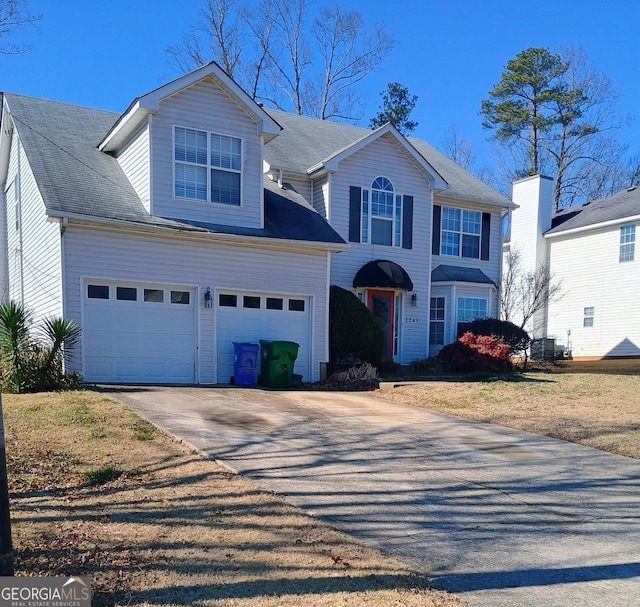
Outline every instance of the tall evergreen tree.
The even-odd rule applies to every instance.
[[[387,89],[381,93],[383,101],[379,111],[370,121],[370,128],[375,129],[389,122],[391,122],[403,135],[407,136],[418,126],[417,122],[410,120],[411,113],[414,109],[418,99],[417,95],[410,95],[408,88],[396,82],[392,82],[387,85]]]
[[[581,49],[566,48],[555,54],[544,48],[530,48],[521,52],[507,64],[500,80],[489,93],[489,98],[481,102],[481,114],[484,128],[493,131],[492,139],[506,152],[500,159],[504,179],[509,181],[529,175],[542,173],[554,178],[554,201],[557,209],[612,194],[628,185],[633,171],[624,157],[628,148],[618,142],[614,132],[626,124],[626,120],[617,118],[615,107],[618,95],[610,80],[592,67]]]

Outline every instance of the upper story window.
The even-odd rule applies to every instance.
[[[622,226],[620,230],[620,245],[619,262],[634,261],[635,240],[635,225],[631,225],[627,226]]]
[[[491,217],[490,213],[466,209],[434,205],[433,216],[432,251],[433,255],[444,255],[475,259],[489,260],[490,246],[490,237]]]
[[[402,213],[403,199],[401,195],[395,193],[393,185],[386,177],[378,177],[372,183],[370,190],[362,189],[362,196],[361,242],[390,246],[401,246],[402,240]]]
[[[240,206],[241,200],[242,141],[238,138],[194,129],[174,127],[174,197]]]
[[[348,238],[350,242],[391,246],[413,249],[413,212],[414,200],[413,196],[399,194],[395,189],[391,181],[384,177],[377,177],[371,184],[371,188],[363,188],[356,186],[349,186],[349,213]]]
[[[480,211],[463,210],[463,209],[443,207],[442,212],[441,254],[471,258],[480,258],[481,215]]]

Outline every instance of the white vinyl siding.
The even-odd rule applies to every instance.
[[[313,204],[312,199],[312,183],[309,179],[297,176],[284,175],[282,180],[292,188],[306,200],[309,204]]]
[[[262,228],[263,175],[262,142],[257,133],[256,123],[215,84],[209,81],[203,81],[162,101],[159,110],[154,116],[151,125],[153,206],[155,215],[172,218],[245,227]],[[176,126],[242,140],[242,154],[241,205],[229,204],[208,204],[196,199],[178,198],[174,197],[174,130]]]
[[[48,222],[45,213],[45,207],[23,149],[18,143],[18,138],[14,136],[11,151],[8,180],[14,184],[13,203],[9,203],[7,209],[7,221],[9,229],[7,233],[8,249],[9,298],[22,303],[33,313],[33,321],[37,326],[43,318],[63,315],[61,264],[61,246],[60,227],[57,222]],[[16,211],[21,215],[17,218]]]
[[[321,178],[317,179],[312,182],[312,204],[315,210],[325,219],[329,219],[329,176],[324,176]]]
[[[640,356],[640,316],[632,302],[640,300],[640,284],[635,263],[620,263],[620,226],[605,229],[594,229],[588,232],[566,236],[559,235],[549,240],[550,266],[557,281],[561,283],[563,295],[561,299],[549,305],[547,335],[556,339],[557,343],[564,346],[570,339],[573,357]],[[593,308],[593,326],[585,326],[585,308]]]
[[[146,284],[177,284],[193,288],[196,294],[197,340],[197,382],[202,383],[216,383],[216,357],[215,308],[204,308],[204,294],[209,286],[212,293],[225,289],[285,293],[307,298],[312,302],[310,371],[312,381],[319,380],[319,364],[328,360],[326,337],[328,330],[325,311],[328,305],[326,284],[328,259],[325,252],[307,253],[290,250],[274,250],[207,242],[184,237],[151,237],[129,233],[105,232],[69,226],[65,234],[66,301],[70,317],[78,322],[82,321],[82,282],[87,277]],[[74,360],[74,370],[81,370],[81,348]]]
[[[136,192],[145,208],[148,212],[153,213],[151,206],[150,157],[150,129],[148,121],[138,130],[122,150],[119,151],[117,159],[129,181]]]
[[[0,301],[8,300],[9,294],[8,260],[6,256],[7,246],[7,200],[13,196],[12,183],[10,187],[5,193],[0,187],[0,251],[4,252],[0,256]]]
[[[351,243],[348,250],[332,256],[331,267],[331,283],[351,290],[355,274],[366,263],[376,259],[386,259],[401,265],[410,276],[421,303],[416,307],[410,306],[408,294],[404,292],[398,312],[400,323],[398,363],[407,364],[413,360],[425,358],[428,352],[428,335],[430,278],[428,273],[431,245],[431,197],[426,179],[389,138],[382,137],[341,162],[339,170],[330,177],[330,224],[347,242],[349,235],[349,202],[350,186],[358,184],[369,187],[377,177],[383,175],[392,182],[396,192],[409,193],[414,196],[413,211],[413,249],[371,244]]]

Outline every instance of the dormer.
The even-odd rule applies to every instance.
[[[149,213],[156,216],[206,224],[216,224],[254,228],[264,228],[263,181],[263,145],[280,133],[281,127],[233,81],[216,63],[210,63],[171,82],[135,100],[107,134],[99,146],[100,151],[114,155]]]

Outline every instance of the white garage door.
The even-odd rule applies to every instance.
[[[192,289],[162,285],[140,285],[123,282],[90,281],[84,285],[83,332],[84,370],[86,381],[125,383],[195,383],[195,293]]]
[[[259,344],[259,340],[280,340],[297,342],[300,346],[294,366],[294,373],[302,375],[304,381],[310,381],[310,341],[311,326],[310,298],[304,297],[285,295],[220,291],[217,295],[216,305],[217,349],[217,382],[228,383],[233,374],[234,351],[233,342],[245,342]],[[257,375],[260,366],[258,361]]]

